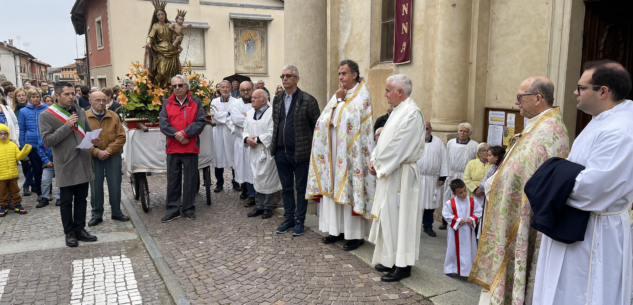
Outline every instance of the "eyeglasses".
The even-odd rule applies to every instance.
[[[178,84],[172,85],[172,89],[181,88],[182,88],[187,85],[180,83],[182,84]]]
[[[93,101],[98,104],[107,104],[107,99],[94,99]]]
[[[0,136],[7,136],[10,135],[6,132],[0,132]]]
[[[521,98],[525,96],[535,95],[539,95],[536,93],[531,93],[529,94],[517,94],[516,98],[517,100],[517,101],[521,102]]]
[[[580,95],[580,93],[582,89],[593,88],[602,87],[602,85],[577,85],[577,91]]]
[[[291,74],[282,74],[280,77],[280,79],[289,78],[289,79],[295,76]]]
[[[238,91],[243,92],[248,92],[253,90],[251,89],[241,89]]]

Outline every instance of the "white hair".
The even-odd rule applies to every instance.
[[[396,74],[398,75],[393,75],[387,78],[387,83],[391,82],[393,87],[397,88],[402,89],[407,97],[411,96],[412,90],[412,83],[411,79],[406,76],[402,74]]]
[[[375,132],[375,135],[377,135],[382,132],[383,127],[378,128]]]
[[[465,122],[458,125],[458,130],[459,132],[459,128],[463,126],[464,127],[468,129],[469,131],[469,138],[473,133],[473,129],[471,124],[467,122]]]
[[[227,83],[229,86],[230,87],[232,83],[231,82],[227,80],[224,80],[222,81],[218,84]]]
[[[290,69],[292,70],[295,77],[299,77],[299,71],[297,67],[293,65],[286,65],[282,68],[282,72],[284,70]]]
[[[188,89],[190,88],[190,84],[189,81],[186,76],[179,74],[180,75],[176,75],[171,79],[171,83],[173,86],[173,81],[176,79],[181,79],[187,87]]]

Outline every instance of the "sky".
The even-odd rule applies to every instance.
[[[77,36],[74,31],[70,18],[70,11],[76,0],[0,0],[3,14],[0,20],[0,41],[14,40],[14,46],[26,51],[39,60],[49,64],[53,67],[60,67],[73,63],[79,51],[79,57],[83,57],[85,53],[85,35]],[[21,37],[19,47],[17,36]],[[28,48],[22,45],[28,43]]]

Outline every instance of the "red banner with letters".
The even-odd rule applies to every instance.
[[[412,4],[413,0],[396,0],[395,18],[394,55],[393,62],[402,64],[410,62],[411,39],[412,19],[411,15],[413,11]]]

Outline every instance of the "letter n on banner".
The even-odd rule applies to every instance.
[[[411,15],[413,11],[412,4],[414,0],[396,0],[395,18],[394,55],[393,62],[401,64],[410,62],[411,39],[412,21]]]

